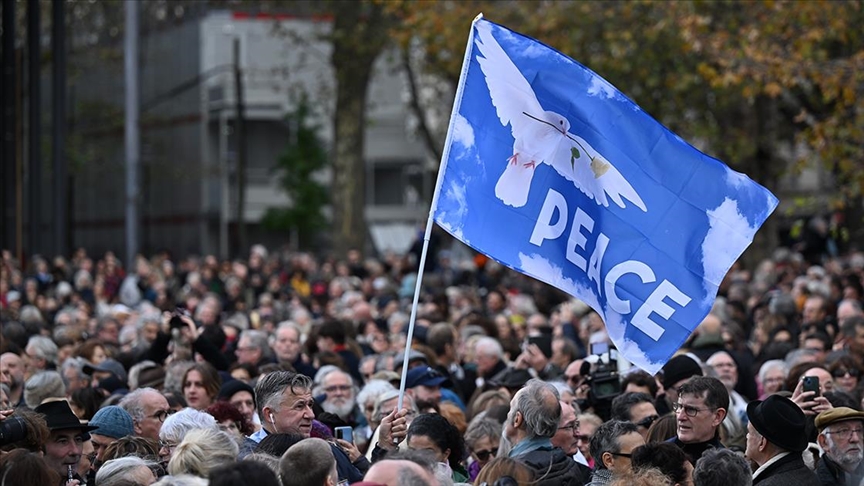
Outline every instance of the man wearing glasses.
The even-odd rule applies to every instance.
[[[729,402],[729,394],[723,383],[715,377],[694,376],[687,381],[677,389],[677,401],[672,404],[673,411],[676,415],[677,427],[677,436],[669,440],[682,448],[691,464],[695,464],[705,450],[713,448],[724,448],[719,439],[719,428],[726,416]]]
[[[552,445],[564,451],[567,456],[574,459],[581,473],[582,481],[586,484],[590,479],[590,470],[588,467],[576,460],[576,455],[581,454],[579,450],[580,424],[577,418],[574,407],[561,399],[561,415],[557,432],[551,439]],[[583,456],[582,460],[586,461]]]
[[[864,413],[847,407],[839,407],[819,413],[814,422],[819,432],[817,440],[824,453],[815,471],[819,478],[821,485],[858,485],[864,482],[864,428]]]
[[[510,411],[504,425],[504,437],[512,447],[507,455],[531,469],[534,476],[534,484],[539,486],[567,484],[575,485],[584,483],[580,466],[561,450],[552,444],[551,440],[557,431],[561,415],[560,398],[556,388],[548,383],[533,379],[515,394],[510,403]]]
[[[637,392],[632,392],[619,395],[612,401],[611,410],[611,418],[614,419],[634,423],[638,428],[641,435],[647,440],[647,434],[650,427],[659,417],[655,407],[653,398],[645,393]]]
[[[152,388],[139,388],[128,394],[119,402],[119,406],[125,410],[132,418],[134,435],[158,441],[161,428],[168,415],[172,413],[167,401],[161,393]]]
[[[604,486],[612,483],[614,479],[629,472],[631,468],[630,460],[632,451],[645,443],[635,424],[628,422],[613,419],[604,423],[596,429],[590,440],[590,452],[595,461],[595,468],[588,486]]]

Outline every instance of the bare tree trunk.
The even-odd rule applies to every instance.
[[[381,6],[372,2],[357,1],[340,3],[335,10],[333,32],[333,52],[331,60],[334,67],[337,84],[336,111],[334,121],[335,154],[333,162],[332,199],[334,230],[334,249],[338,255],[343,255],[350,249],[363,250],[367,237],[367,227],[364,214],[366,200],[365,187],[364,133],[367,90],[374,62],[387,41],[387,30]]]

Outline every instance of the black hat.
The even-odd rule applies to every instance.
[[[696,361],[687,355],[677,355],[670,360],[662,367],[663,373],[662,385],[667,389],[671,387],[681,380],[687,379],[693,376],[703,376],[702,369]]]
[[[789,399],[778,395],[771,395],[763,401],[757,400],[750,402],[747,407],[747,415],[750,422],[757,431],[770,442],[786,450],[794,452],[802,452],[808,447],[807,435],[803,433],[806,422],[804,413],[796,404]]]
[[[250,393],[253,399],[253,403],[255,400],[255,396],[254,389],[249,385],[242,381],[235,379],[230,379],[232,380],[225,381],[220,388],[217,397],[218,400],[222,400],[229,401],[237,393],[241,391],[246,391]]]
[[[504,387],[512,390],[521,388],[533,377],[526,369],[514,368],[506,368],[489,379],[489,384],[495,387]]]
[[[98,429],[96,426],[91,426],[86,423],[82,423],[73,412],[67,401],[63,400],[59,400],[44,403],[36,407],[35,411],[40,414],[44,415],[49,430],[53,431],[57,430],[78,429],[86,432]]]

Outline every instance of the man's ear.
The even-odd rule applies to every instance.
[[[516,411],[513,416],[512,425],[515,429],[519,429],[524,421],[524,416],[523,418],[521,411]]]
[[[727,414],[727,410],[724,408],[718,408],[715,413],[715,416],[713,421],[712,422],[712,426],[715,427],[719,426],[724,420]]]
[[[601,456],[601,460],[603,464],[608,470],[612,470],[611,467],[613,464],[613,459],[614,457],[610,452],[606,451],[608,452],[603,452]]]
[[[827,448],[827,439],[823,433],[819,433],[817,437],[817,442],[820,447],[823,451],[828,449]]]
[[[142,432],[142,430],[140,426],[139,421],[135,420],[133,420],[133,430],[136,436],[140,436]]]

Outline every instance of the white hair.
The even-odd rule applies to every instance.
[[[478,339],[475,345],[475,354],[491,355],[501,359],[504,355],[503,348],[498,340],[487,336],[485,336]]]
[[[34,335],[29,338],[26,349],[33,351],[37,358],[43,359],[48,363],[56,363],[58,351],[57,345],[48,337],[38,335]]]
[[[769,372],[775,369],[778,369],[782,371],[784,378],[788,375],[789,368],[786,362],[782,360],[776,359],[772,359],[774,360],[769,360],[763,363],[758,372],[759,382],[764,384],[766,376]]]
[[[162,440],[177,442],[181,442],[189,431],[197,429],[210,429],[215,431],[219,431],[218,423],[212,415],[190,408],[186,408],[170,416],[163,423],[158,437]]]
[[[128,484],[139,480],[136,473],[140,467],[149,468],[156,465],[157,463],[145,460],[136,456],[127,456],[107,461],[100,467],[96,475],[95,482],[101,486],[112,486],[116,484]]]
[[[357,395],[357,402],[363,409],[370,400],[374,403],[377,399],[379,397],[386,392],[395,390],[394,386],[388,382],[383,380],[371,380],[365,385]]]
[[[151,486],[208,486],[209,480],[195,476],[184,474],[185,475],[165,476]]]

